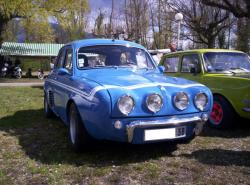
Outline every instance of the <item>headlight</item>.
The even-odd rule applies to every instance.
[[[161,108],[163,104],[162,97],[160,95],[156,94],[152,94],[148,95],[148,96],[146,100],[146,103],[147,107],[151,112],[155,113],[159,111],[160,111]]]
[[[198,109],[202,111],[204,110],[208,102],[208,98],[206,94],[204,93],[199,93],[195,96],[194,103],[197,108]]]
[[[133,110],[135,104],[133,98],[127,95],[123,96],[118,100],[118,108],[122,114],[127,115]]]
[[[177,109],[182,110],[184,110],[188,107],[189,103],[189,99],[187,94],[183,92],[178,92],[174,97],[173,102],[174,100],[174,105]]]

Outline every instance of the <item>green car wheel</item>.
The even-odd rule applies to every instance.
[[[236,116],[235,112],[231,105],[225,98],[221,96],[215,95],[214,97],[214,101],[212,111],[210,115],[209,121],[209,125],[214,128],[228,128],[232,126]]]

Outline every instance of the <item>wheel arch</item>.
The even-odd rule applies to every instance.
[[[69,120],[70,116],[69,117],[70,111],[70,107],[73,103],[76,107],[77,108],[75,101],[73,99],[69,99],[66,106],[66,124],[68,125],[69,124]]]
[[[214,96],[221,97],[230,104],[230,105],[233,109],[235,114],[237,114],[238,116],[238,114],[236,110],[232,101],[230,101],[230,99],[223,95],[219,93],[213,93],[213,98]]]

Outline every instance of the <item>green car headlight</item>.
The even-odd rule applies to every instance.
[[[205,108],[208,102],[208,98],[206,94],[204,93],[200,93],[196,94],[196,95],[194,99],[194,103],[197,109],[200,109],[198,110],[203,111]]]

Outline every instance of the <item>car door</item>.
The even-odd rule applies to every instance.
[[[71,93],[71,88],[73,84],[73,78],[72,80],[73,72],[73,65],[72,67],[73,61],[73,50],[71,46],[66,46],[64,49],[64,55],[62,64],[59,69],[58,67],[57,76],[57,80],[60,85],[61,86],[57,89],[56,98],[55,96],[56,106],[57,110],[60,117],[65,121],[66,121],[66,109],[67,103]]]
[[[52,91],[53,97],[53,108],[56,114],[59,115],[60,111],[60,103],[61,105],[60,99],[61,93],[63,89],[62,85],[60,84],[58,80],[58,76],[59,70],[63,67],[64,63],[65,53],[65,47],[61,48],[57,57],[57,59],[54,66],[53,70],[50,75],[50,78],[53,82],[53,87]]]
[[[202,69],[201,61],[200,57],[198,53],[190,53],[186,54],[185,54],[181,57],[180,68],[180,77],[195,81],[202,83],[203,80],[202,79],[203,74]]]

